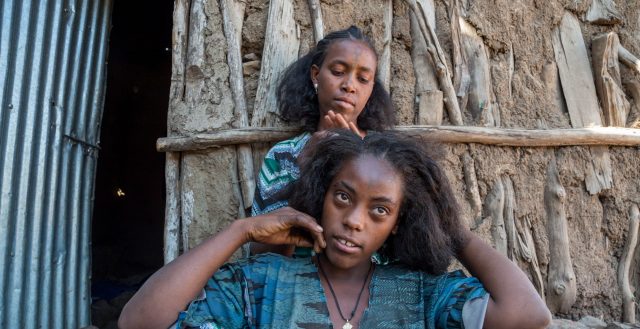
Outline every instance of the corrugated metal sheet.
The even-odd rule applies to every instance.
[[[105,85],[105,67],[112,0],[5,0],[0,2],[0,290],[0,328],[78,328],[90,324],[90,225],[96,164]]]

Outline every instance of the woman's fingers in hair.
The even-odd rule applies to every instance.
[[[364,133],[358,128],[356,123],[347,121],[343,115],[339,113],[335,113],[333,110],[329,110],[325,116],[324,115],[324,120],[328,123],[330,123],[326,126],[330,129],[346,129],[350,130],[362,138],[364,138]]]
[[[331,123],[332,123],[332,128],[339,128],[348,129],[350,128],[348,123],[344,116],[339,113],[335,113],[334,111],[330,110],[327,114]]]
[[[351,122],[349,122],[349,129],[356,134],[361,138],[363,138],[365,137],[364,133],[360,131],[357,127],[355,123]]]

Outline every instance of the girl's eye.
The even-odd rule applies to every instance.
[[[336,76],[340,76],[344,74],[342,71],[333,70],[332,73],[332,74]]]
[[[342,192],[337,192],[336,195],[336,199],[341,203],[348,203],[349,201],[349,197],[346,193]]]
[[[388,214],[390,212],[384,207],[375,207],[373,210],[374,214],[377,216],[383,216]]]
[[[369,83],[370,80],[368,78],[360,77],[359,79],[361,83],[365,84]]]

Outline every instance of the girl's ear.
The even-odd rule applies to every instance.
[[[310,69],[310,77],[313,84],[317,84],[317,77],[319,73],[320,70],[318,66],[314,64],[313,64]]]
[[[398,229],[398,225],[396,224],[392,230],[391,233],[393,235],[397,234]]]

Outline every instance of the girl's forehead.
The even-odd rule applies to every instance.
[[[388,198],[398,201],[402,198],[402,192],[404,189],[404,177],[388,160],[371,155],[366,154],[347,160],[334,178],[334,183],[339,183],[351,186],[354,190],[358,190],[362,193],[384,194]]]
[[[367,62],[374,70],[377,63],[376,56],[374,52],[366,42],[360,40],[344,39],[345,40],[340,40],[333,43],[327,48],[327,52],[325,57],[325,61],[330,61],[338,58],[349,61],[354,61]]]

